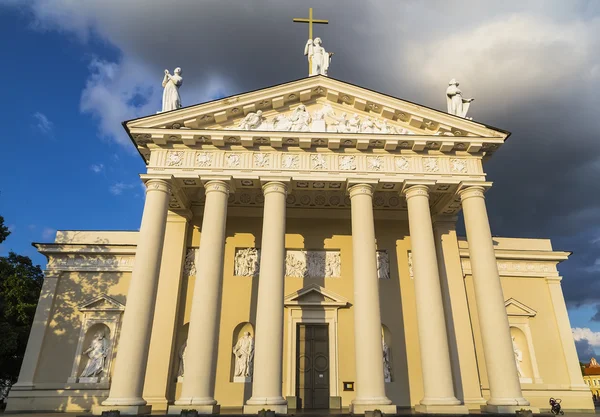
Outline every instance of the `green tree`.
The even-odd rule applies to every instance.
[[[30,258],[10,252],[8,256],[0,256],[0,385],[10,385],[16,382],[23,358],[30,330],[43,281],[43,273],[40,267],[33,264]],[[0,215],[0,244],[10,233],[8,228],[4,226],[4,220]],[[0,399],[3,390],[0,386]]]

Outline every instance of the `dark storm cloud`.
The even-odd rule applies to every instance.
[[[592,347],[587,339],[581,339],[583,340],[576,341],[575,344],[577,352],[580,362],[588,363],[592,357],[596,357],[597,355],[593,347]]]
[[[471,114],[475,119],[514,132],[507,143],[485,166],[494,186],[488,194],[488,207],[494,235],[552,238],[555,249],[575,251],[571,260],[561,267],[565,295],[569,304],[600,303],[600,286],[598,282],[600,225],[600,136],[597,120],[600,116],[600,1],[509,1],[505,2],[455,1],[336,1],[313,3],[315,17],[330,19],[331,24],[315,26],[315,35],[323,38],[326,49],[335,52],[330,71],[332,77],[443,110],[445,105],[444,92],[449,78],[458,77],[465,95],[476,97]],[[120,125],[122,120],[153,113],[159,108],[163,68],[183,67],[182,99],[186,105],[304,77],[308,66],[302,53],[307,36],[307,25],[292,23],[292,17],[306,17],[309,3],[294,1],[126,1],[28,1],[34,19],[31,26],[39,30],[61,30],[85,43],[92,35],[102,38],[122,53],[117,63],[98,57],[91,62],[88,83],[83,87],[81,110],[98,117],[100,133],[129,147]],[[18,4],[13,0],[0,0],[9,6]]]

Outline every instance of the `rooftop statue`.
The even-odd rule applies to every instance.
[[[322,40],[318,37],[313,40],[308,38],[303,55],[308,56],[310,65],[309,72],[309,76],[320,75],[328,76],[328,70],[332,54],[334,53],[328,52],[322,47]]]
[[[447,99],[448,113],[461,117],[465,118],[471,102],[475,99],[472,98],[468,99],[463,98],[461,90],[458,88],[459,82],[455,79],[449,80],[449,86],[446,92]]]
[[[181,99],[179,93],[179,87],[182,85],[181,68],[176,67],[172,76],[166,68],[164,71],[164,76],[162,84],[163,88],[164,86],[162,105],[162,110],[163,112],[172,110],[177,109],[182,107],[181,103]]]

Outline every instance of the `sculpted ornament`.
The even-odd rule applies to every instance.
[[[196,269],[195,260],[197,249],[195,248],[188,248],[186,254],[184,265],[184,275],[187,276],[195,276],[196,274]]]
[[[397,169],[401,171],[407,171],[409,168],[409,161],[407,158],[403,157],[397,157],[395,161]]]
[[[166,68],[164,71],[164,77],[162,82],[162,86],[164,87],[162,103],[162,112],[168,111],[180,108],[182,107],[181,103],[181,99],[179,93],[179,88],[182,84],[181,69],[179,67],[174,70],[174,74],[172,76]]]
[[[322,46],[322,40],[318,37],[313,40],[309,39],[305,46],[304,55],[309,57],[310,69],[309,76],[320,75],[328,76],[328,70],[333,53],[326,52],[326,51]]]
[[[383,161],[381,157],[367,157],[367,162],[369,169],[373,170],[378,171],[382,170],[383,166]]]
[[[390,279],[389,255],[386,250],[376,251],[377,257],[377,274],[379,279]]]
[[[423,166],[425,171],[428,172],[435,172],[439,171],[438,160],[437,158],[424,158],[423,161]]]
[[[466,161],[462,159],[452,159],[450,160],[451,170],[454,172],[465,173],[467,170]]]
[[[245,332],[243,336],[239,339],[233,348],[233,352],[235,359],[235,366],[234,377],[243,379],[239,382],[246,382],[252,377],[253,371],[254,345],[254,341],[252,336],[249,332]]]
[[[259,263],[260,253],[258,249],[254,248],[247,248],[243,249],[238,249],[236,252],[234,262],[234,274],[237,276],[244,276],[251,277],[258,276],[259,270]]]
[[[384,374],[384,381],[387,382],[392,382],[392,372],[390,356],[390,350],[382,335],[383,364]]]
[[[306,132],[310,130],[309,127],[311,120],[312,120],[310,115],[306,109],[305,105],[302,104],[296,108],[292,113],[290,118],[291,124],[291,131],[295,131]]]
[[[204,152],[200,153],[198,153],[196,157],[196,165],[200,167],[211,167],[212,165],[212,154]]]
[[[356,165],[355,156],[353,155],[344,155],[339,157],[339,166],[340,170],[357,170]]]
[[[256,166],[262,168],[268,167],[270,164],[270,158],[268,154],[263,153],[259,153],[254,155],[254,161]]]
[[[237,154],[228,154],[226,158],[226,162],[228,167],[230,168],[239,167],[240,163],[240,156]]]
[[[296,155],[287,154],[283,156],[282,163],[283,167],[289,169],[295,169],[299,168],[299,157],[300,156]]]
[[[182,345],[180,348],[178,353],[179,361],[178,374],[177,372],[178,379],[183,377],[184,376],[185,368],[185,359],[187,344],[187,339]]]
[[[312,156],[311,154],[312,167],[313,169],[322,170],[327,169],[327,161],[326,159],[323,155],[319,154],[313,154]]]
[[[294,250],[288,250],[286,253],[286,271],[285,275],[289,277],[300,278],[336,278],[340,277],[341,269],[341,260],[339,251],[316,251]]]
[[[252,112],[248,113],[248,114],[240,123],[238,127],[245,130],[251,130],[258,129],[261,125],[265,124],[266,120],[262,115],[263,114],[261,110],[258,110],[256,113]]]
[[[448,113],[461,117],[465,118],[471,102],[475,99],[472,98],[468,99],[463,98],[461,90],[458,87],[459,83],[456,79],[452,79],[449,83],[446,93]]]
[[[183,158],[184,152],[180,151],[175,151],[171,152],[167,152],[167,165],[170,166],[181,166],[183,162]]]
[[[105,335],[103,331],[97,331],[94,336],[94,338],[89,347],[83,353],[84,355],[88,355],[88,361],[80,376],[80,377],[85,378],[98,377],[104,370],[106,358],[109,350],[108,342],[105,338]]]

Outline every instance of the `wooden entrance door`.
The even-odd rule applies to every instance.
[[[296,369],[296,395],[299,401],[300,407],[307,409],[328,409],[330,392],[329,381],[329,353],[328,324],[322,324],[314,325],[312,324],[298,324],[297,330]]]

